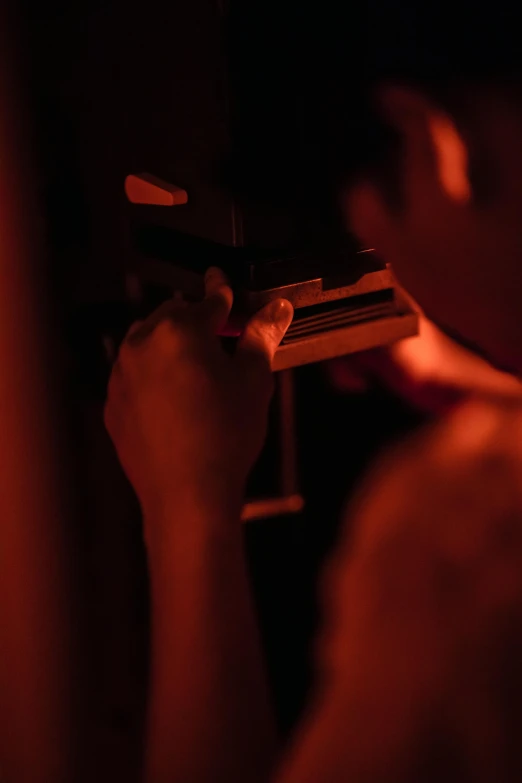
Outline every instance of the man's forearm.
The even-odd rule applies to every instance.
[[[149,562],[151,578],[152,624],[152,652],[146,780],[150,783],[202,783],[220,781],[247,783],[266,780],[274,761],[275,732],[246,569],[239,518],[240,504],[217,508],[190,503],[173,504],[160,512],[162,519],[147,520]]]

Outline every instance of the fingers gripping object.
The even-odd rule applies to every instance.
[[[242,362],[261,363],[272,366],[276,352],[292,320],[294,309],[288,300],[280,299],[269,302],[249,321],[242,332],[237,325],[232,327],[228,321],[232,305],[232,293],[226,277],[220,269],[211,267],[206,273],[205,278],[206,300],[212,302],[221,315],[221,319],[215,319],[214,323],[222,336],[239,337],[236,353]],[[278,428],[279,432],[279,494],[275,496],[249,499],[242,508],[242,521],[247,521],[298,512],[303,509],[304,501],[299,491],[298,484],[295,438],[295,427],[292,371],[278,373],[275,395],[279,414]],[[219,304],[220,297],[223,304]]]
[[[218,268],[210,267],[205,274],[205,296],[198,311],[204,323],[211,331],[225,337],[238,337],[237,354],[242,360],[265,361],[271,366],[277,350],[292,321],[294,310],[290,302],[284,299],[273,300],[260,309],[246,324],[242,330],[236,321],[235,326],[229,322],[233,301],[233,294],[225,274]]]
[[[115,414],[116,421],[108,414],[106,418],[108,429],[117,434],[120,415],[114,405],[123,376],[138,378],[164,362],[186,362],[188,356],[191,362],[203,368],[207,362],[211,373],[210,385],[217,383],[215,404],[219,407],[219,387],[228,375],[230,383],[237,383],[241,388],[240,399],[249,410],[248,398],[269,400],[272,363],[280,343],[292,320],[293,308],[288,301],[276,299],[267,303],[234,333],[233,351],[223,352],[220,342],[231,338],[230,315],[233,304],[233,294],[227,278],[220,269],[210,268],[204,276],[204,296],[189,304],[177,295],[163,302],[149,315],[135,323],[128,331],[113,369],[109,396],[114,402],[107,409]],[[292,380],[291,371],[277,373],[271,421],[276,423],[278,444],[275,459],[279,466],[277,472],[277,485],[266,492],[254,480],[255,492],[248,495],[242,513],[243,520],[272,517],[299,511],[304,504],[298,489],[296,462]],[[229,431],[236,426],[233,413]],[[231,353],[231,365],[226,359],[226,353]],[[180,396],[179,406],[186,404]],[[141,368],[137,374],[132,366]],[[235,392],[231,386],[226,394]],[[210,407],[214,405],[213,399],[209,398]],[[257,409],[254,401],[252,412]]]
[[[279,299],[287,299],[295,309],[294,317],[273,357],[272,367],[275,371],[324,360],[389,344],[417,333],[418,316],[400,291],[389,268],[378,258],[373,249],[361,249],[348,237],[308,249],[261,251],[244,243],[229,246],[166,227],[179,218],[182,224],[185,206],[175,206],[183,212],[167,215],[164,208],[148,211],[131,199],[132,276],[140,281],[144,297],[151,291],[163,290],[163,298],[169,298],[174,290],[180,290],[187,299],[201,298],[203,291],[203,274],[208,266],[219,266],[226,274],[234,293],[234,304],[227,322],[220,332],[225,336],[238,336],[246,321],[270,302]],[[218,290],[221,283],[218,276],[211,284]]]

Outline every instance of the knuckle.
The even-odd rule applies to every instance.
[[[170,343],[171,341],[176,339],[176,330],[171,319],[167,318],[163,318],[156,326],[151,335],[151,341],[160,344]]]
[[[273,334],[279,327],[278,322],[274,320],[271,314],[270,309],[265,307],[251,318],[249,324],[254,331],[259,334],[265,336]]]
[[[165,318],[159,322],[151,336],[151,340],[153,345],[165,352],[171,353],[181,350],[186,344],[187,340],[187,336],[184,329],[170,318]]]
[[[245,332],[246,335],[251,342],[257,344],[264,343],[267,331],[267,325],[262,321],[257,318],[250,321]]]

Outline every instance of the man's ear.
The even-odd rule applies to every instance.
[[[469,175],[469,161],[468,148],[460,130],[451,115],[433,101],[419,92],[411,88],[391,85],[380,87],[376,96],[378,108],[387,122],[399,135],[403,145],[405,160],[410,172],[414,170],[416,178],[422,178],[426,183],[434,179],[444,196],[457,204],[465,205],[471,200],[472,192]]]

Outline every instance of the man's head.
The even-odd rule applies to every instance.
[[[358,168],[356,147],[350,151],[355,170],[346,174],[342,203],[349,228],[366,244],[376,248],[383,258],[392,264],[399,280],[434,320],[481,349],[497,364],[522,372],[522,75],[522,51],[515,19],[508,14],[503,2],[485,9],[471,3],[404,0],[373,0],[367,20],[367,50],[363,57],[363,70],[374,109],[366,114],[377,142]]]
[[[522,371],[522,47],[514,0],[497,0],[489,6],[478,0],[324,0],[314,4],[296,0],[229,0],[234,11],[238,72],[242,79],[243,135],[249,150],[237,165],[258,202],[286,201],[307,217],[302,222],[307,228],[315,215],[331,213],[332,195],[341,193],[341,220],[365,245],[375,247],[431,318],[490,356],[496,364]]]

